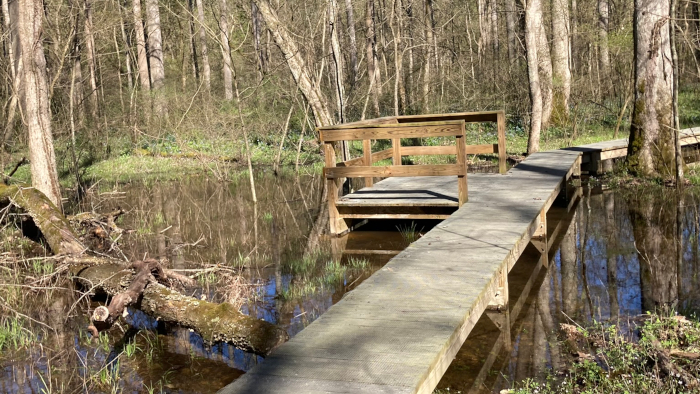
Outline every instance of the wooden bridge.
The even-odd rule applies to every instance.
[[[326,168],[331,204],[331,227],[337,233],[347,230],[350,220],[370,217],[448,218],[400,253],[300,333],[274,351],[265,361],[219,392],[222,393],[431,393],[478,320],[490,305],[501,308],[505,318],[519,311],[520,302],[509,298],[508,274],[525,250],[536,250],[544,256],[550,252],[549,237],[555,237],[560,225],[548,229],[547,214],[557,198],[566,200],[568,182],[580,173],[583,149],[542,152],[531,155],[511,170],[500,174],[469,174],[469,191],[467,204],[465,153],[463,130],[465,121],[474,119],[499,122],[499,137],[503,118],[501,111],[482,118],[483,114],[455,114],[459,118],[412,117],[400,126],[397,121],[348,125],[322,130],[326,147]],[[341,138],[363,140],[364,156],[337,167],[331,143]],[[455,137],[456,145],[443,150],[401,147],[399,140],[425,134]],[[456,164],[425,166],[402,166],[397,157],[417,153],[457,154]],[[367,179],[366,187],[341,199],[336,199],[340,177],[360,176]],[[368,141],[377,137],[392,139],[391,152],[371,152]],[[374,167],[370,163],[389,156],[393,158],[392,166]],[[505,161],[505,145],[500,143],[490,149]],[[508,339],[510,322],[499,323]],[[587,155],[603,154],[588,146]],[[371,178],[391,176],[375,184]],[[549,261],[543,257],[537,271]],[[452,209],[440,211],[434,207]]]

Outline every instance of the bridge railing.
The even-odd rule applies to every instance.
[[[456,176],[458,187],[458,206],[462,206],[468,199],[467,172],[466,154],[498,153],[499,159],[499,172],[506,173],[505,122],[505,115],[503,111],[486,112],[420,115],[378,118],[363,121],[318,128],[321,141],[324,145],[325,161],[324,173],[327,183],[331,233],[340,234],[348,229],[346,221],[336,207],[339,195],[340,180],[344,178],[364,178],[366,186],[372,186],[374,177],[383,177]],[[497,144],[466,145],[465,124],[473,122],[493,122],[497,124],[498,140]],[[402,156],[418,156],[421,155],[456,155],[456,164],[402,165]],[[342,162],[337,162],[334,144],[341,141],[362,141],[362,156]],[[414,139],[426,137],[454,137],[454,145],[440,146],[401,146],[401,138]],[[372,152],[372,140],[391,140],[391,148]],[[373,165],[379,161],[392,159],[392,165],[377,166]]]

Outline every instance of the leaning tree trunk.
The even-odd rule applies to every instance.
[[[282,25],[279,19],[267,0],[254,0],[259,12],[273,36],[277,45],[283,53],[288,65],[297,85],[312,108],[316,121],[317,126],[328,126],[333,124],[332,116],[328,110],[328,100],[318,86],[312,83],[309,71],[293,39]]]
[[[61,255],[75,281],[89,289],[93,293],[105,294],[124,302],[119,306],[133,305],[160,321],[173,323],[191,329],[201,335],[206,342],[211,344],[221,342],[232,344],[240,349],[264,356],[288,338],[286,331],[280,327],[252,316],[244,315],[228,303],[217,304],[187,296],[165,286],[150,278],[140,285],[139,294],[128,294],[127,290],[131,287],[139,272],[133,272],[132,267],[103,256],[89,256],[83,253],[86,249],[81,243],[66,219],[46,196],[34,188],[15,185],[9,186],[0,184],[0,206],[12,205],[26,212],[40,231],[43,240],[55,255]]]
[[[633,111],[627,160],[629,169],[634,175],[672,177],[675,171],[674,166],[675,150],[673,112],[673,86],[674,72],[670,43],[670,7],[669,0],[636,0],[634,18],[635,58],[635,103]]]
[[[345,0],[345,4],[347,17],[347,22],[348,34],[350,46],[350,55],[352,70],[352,74],[350,80],[353,85],[356,81],[358,76],[358,63],[357,48],[356,33],[354,15],[352,3],[352,0]]]
[[[552,30],[553,34],[552,49],[553,85],[553,118],[554,123],[560,125],[564,124],[568,121],[569,109],[569,99],[571,87],[570,55],[569,38],[569,9],[568,0],[552,0]]]
[[[29,153],[31,165],[32,185],[45,194],[55,206],[61,209],[61,195],[57,172],[52,132],[50,105],[48,96],[47,69],[42,42],[42,32],[43,2],[39,0],[19,0],[19,17],[17,25],[17,30],[19,37],[22,62],[24,66],[23,75],[23,81],[24,105],[23,112],[28,132]]]
[[[542,20],[541,9],[538,5],[539,0],[528,0],[525,11],[525,36],[527,55],[527,64],[531,105],[530,129],[527,152],[529,154],[539,151],[539,143],[542,124],[543,100],[540,82],[538,50],[539,41],[538,39],[542,26]]]

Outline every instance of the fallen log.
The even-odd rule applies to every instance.
[[[98,317],[106,315],[104,322],[109,326],[116,320],[127,305],[133,305],[160,321],[173,323],[197,332],[207,343],[225,342],[245,351],[264,356],[277,346],[288,339],[286,331],[277,325],[243,314],[232,305],[227,303],[217,304],[187,296],[150,278],[155,266],[142,262],[128,265],[106,257],[89,255],[64,216],[58,210],[43,194],[36,189],[14,185],[10,186],[0,184],[0,204],[11,204],[27,213],[41,233],[51,251],[57,255],[62,255],[72,279],[93,294],[103,294],[113,297],[111,305],[99,308]],[[165,280],[182,278],[159,267],[155,267],[162,272],[158,275]],[[95,335],[99,330],[96,326],[90,329]]]
[[[11,204],[27,213],[41,232],[42,236],[52,253],[56,255],[74,255],[83,253],[85,249],[66,219],[58,208],[41,192],[35,188],[18,185],[9,185],[0,184],[0,205]]]

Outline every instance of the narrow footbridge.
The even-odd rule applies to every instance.
[[[366,141],[364,156],[341,166],[336,165],[331,143],[340,139],[339,134],[327,138],[325,175],[329,183],[331,228],[335,234],[352,229],[352,221],[375,217],[429,218],[447,218],[398,255],[297,335],[274,351],[266,360],[223,389],[219,393],[431,393],[438,383],[477,321],[489,306],[504,305],[508,299],[508,274],[526,247],[532,244],[543,253],[548,252],[547,213],[557,198],[566,200],[567,182],[580,173],[583,152],[579,150],[558,150],[533,154],[513,168],[500,174],[469,174],[469,189],[467,194],[465,153],[462,130],[466,121],[500,121],[503,113],[493,113],[493,118],[480,113],[471,118],[466,114],[446,120],[427,115],[424,126],[417,124],[415,117],[401,127],[395,118],[387,123],[347,125],[320,132],[327,137],[337,130],[347,139],[371,140],[375,131],[393,139],[391,152],[372,153]],[[401,168],[401,138],[411,138],[426,134],[456,137],[457,144],[443,150],[410,148],[411,154],[457,154],[456,164],[407,169]],[[336,198],[341,179],[352,176],[370,178],[363,189],[340,198]],[[505,161],[505,144],[494,144],[491,151]],[[388,166],[372,166],[374,159],[381,160],[393,156],[393,164]],[[390,177],[375,183],[373,177]]]

